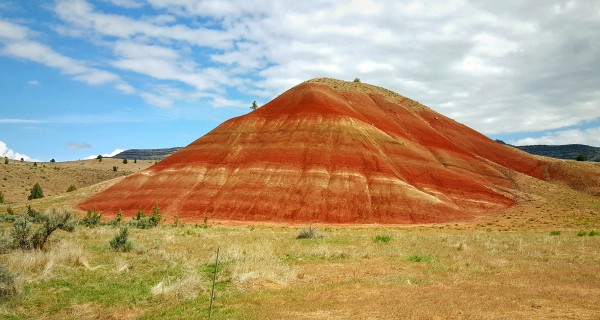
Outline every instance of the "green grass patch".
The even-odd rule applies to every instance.
[[[549,235],[554,236],[559,236],[561,235],[561,231],[555,230],[553,230],[549,232]]]
[[[387,243],[391,241],[392,239],[392,237],[388,235],[376,235],[373,240],[374,242],[379,243]]]

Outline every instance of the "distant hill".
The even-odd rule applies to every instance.
[[[588,161],[600,162],[600,148],[586,145],[576,144],[570,144],[568,145],[540,145],[518,146],[512,146],[514,147],[531,154],[561,159],[575,160],[580,154],[584,155]],[[121,152],[112,158],[127,159],[150,160],[161,160],[183,148],[181,147],[173,147],[175,148],[151,149],[131,149]],[[506,144],[503,140],[495,140],[499,143]]]
[[[562,159],[574,160],[580,155],[584,155],[587,160],[590,161],[600,162],[600,148],[586,145],[576,144],[571,144],[567,145],[541,145],[519,146],[515,146],[516,148],[532,154]]]
[[[161,160],[183,148],[181,147],[173,147],[175,148],[153,149],[130,149],[122,152],[112,157],[114,158],[124,159],[151,160]]]

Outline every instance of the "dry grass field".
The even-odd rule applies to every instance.
[[[504,319],[526,318],[563,319],[599,319],[600,314],[600,201],[598,197],[524,176],[518,176],[523,187],[518,195],[518,205],[506,211],[488,214],[467,222],[432,225],[393,226],[314,225],[319,237],[311,239],[295,239],[301,230],[308,227],[257,223],[242,224],[220,221],[175,226],[169,213],[159,227],[148,229],[129,228],[133,249],[129,252],[114,252],[108,244],[120,229],[107,224],[93,228],[78,225],[73,233],[55,231],[45,251],[13,251],[0,255],[0,262],[14,275],[18,294],[0,300],[0,319],[207,319],[216,250],[220,251],[213,315],[213,319]],[[115,180],[108,180],[103,184],[83,187],[67,195],[58,188],[55,195],[29,202],[33,207],[40,210],[71,207],[85,196],[111,184]],[[10,206],[20,213],[27,201],[17,199]],[[105,158],[99,171],[108,173],[112,166]],[[1,226],[7,236],[13,224],[5,221]],[[4,214],[9,205],[0,205],[0,216]],[[78,174],[86,175],[88,170],[83,168]],[[72,182],[63,180],[64,189]],[[68,171],[61,166],[60,174]]]

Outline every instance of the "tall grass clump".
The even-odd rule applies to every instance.
[[[14,295],[18,292],[15,284],[14,276],[5,266],[0,264],[0,299],[4,299]]]
[[[297,235],[296,239],[313,239],[322,237],[317,231],[315,227],[309,226],[309,228],[304,229],[300,230],[299,234]]]

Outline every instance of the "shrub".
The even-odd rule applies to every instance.
[[[56,162],[54,158],[50,160],[51,163],[55,163]]]
[[[6,210],[7,214],[12,215],[16,214],[15,213],[11,206],[8,206]]]
[[[587,234],[587,232],[585,231],[579,231],[577,234],[577,236],[582,237],[582,236],[586,236]]]
[[[59,229],[69,232],[74,230],[76,222],[72,214],[68,211],[62,214],[58,214],[53,209],[52,213],[40,215],[40,220],[42,220],[42,225],[34,232],[32,232],[32,225],[27,216],[22,216],[16,219],[10,234],[12,248],[25,250],[36,249],[44,249],[47,241],[53,232]]]
[[[302,229],[298,235],[297,235],[296,239],[309,239],[320,238],[321,236],[317,233],[316,228],[314,228],[311,226],[310,225],[308,229]]]
[[[119,231],[109,243],[112,250],[119,252],[119,251],[123,252],[127,252],[131,251],[133,247],[133,243],[132,242],[128,240],[129,232],[129,230],[127,226],[121,226]]]
[[[156,226],[161,222],[162,218],[162,214],[159,209],[158,204],[159,203],[155,202],[152,213],[150,217],[150,220],[154,227],[155,226]]]
[[[12,248],[31,249],[31,234],[32,224],[26,217],[21,217],[16,219],[11,230],[10,235],[11,240]]]
[[[252,110],[256,110],[258,107],[256,101],[253,101],[251,108]]]
[[[137,163],[137,159],[134,159],[134,163]]]
[[[576,161],[586,161],[586,156],[584,154],[580,153],[576,158]]]
[[[123,159],[122,163],[125,164],[129,163],[128,162],[128,160],[127,159]]]
[[[0,265],[0,299],[6,298],[15,295],[17,292],[13,274],[8,271],[4,265]]]
[[[9,161],[7,157],[5,157],[4,162],[4,164],[9,164]]]
[[[113,169],[112,169],[115,173],[117,170],[117,166],[113,166]]]
[[[377,243],[387,243],[391,241],[392,237],[388,235],[376,235],[373,241]]]
[[[98,161],[101,162],[102,162],[103,156],[102,155],[98,155],[96,159],[100,160]]]
[[[117,215],[112,221],[111,219],[110,224],[113,226],[117,226],[121,225],[124,220],[124,216],[122,211],[120,208]]]
[[[133,220],[130,222],[132,226],[137,228],[140,229],[149,229],[155,226],[149,217],[145,217],[145,216],[139,219],[135,220]]]
[[[1,190],[0,192],[0,203],[4,203],[4,196]]]
[[[353,82],[358,83],[362,82],[361,81],[359,78],[355,78],[353,81]]]
[[[139,209],[136,214],[136,216],[135,220],[140,220],[142,218],[146,217],[143,211],[144,210]]]
[[[71,192],[77,190],[76,186],[72,184],[67,188],[66,192]]]
[[[28,200],[39,199],[44,197],[43,191],[39,183],[36,183],[33,187],[30,194],[28,198]]]
[[[37,162],[34,162],[33,167],[37,167]]]
[[[67,211],[61,215],[58,214],[53,210],[51,214],[44,215],[45,219],[43,224],[33,235],[31,240],[33,249],[45,249],[45,244],[52,233],[58,229],[69,232],[73,232],[75,228],[76,221],[71,212]]]
[[[554,236],[559,236],[561,233],[561,231],[555,230],[551,231],[550,231],[549,235]]]
[[[86,216],[79,223],[89,228],[93,228],[99,225],[101,220],[101,213],[96,211],[95,207],[92,213],[92,210],[88,209]]]
[[[41,212],[38,211],[34,209],[29,205],[27,207],[27,211],[26,213],[30,220],[35,223],[42,223],[46,220],[45,219]]]
[[[588,236],[596,236],[600,235],[600,232],[596,231],[597,230],[593,230],[589,232]]]

